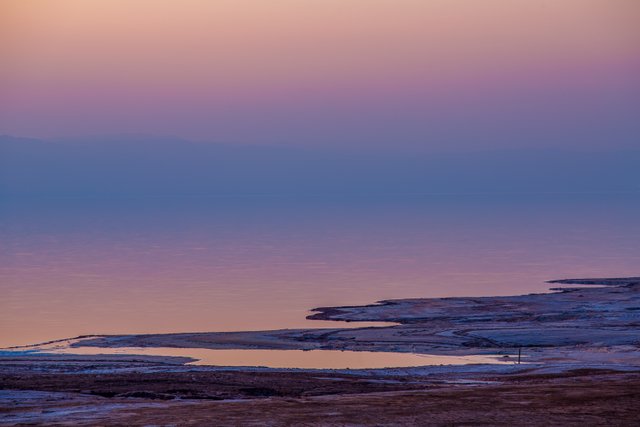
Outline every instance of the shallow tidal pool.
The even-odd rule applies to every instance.
[[[63,354],[97,355],[103,354],[186,357],[197,359],[192,365],[245,367],[249,366],[258,367],[281,368],[320,369],[374,369],[423,366],[430,365],[455,365],[513,363],[510,359],[505,359],[496,355],[452,356],[409,353],[356,351],[322,350],[260,350],[252,349],[228,350],[185,348],[163,348],[138,347],[116,348],[77,347],[57,350],[54,353]]]

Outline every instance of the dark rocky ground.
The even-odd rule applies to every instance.
[[[554,293],[508,297],[396,300],[368,306],[319,309],[317,317],[339,320],[388,320],[400,323],[396,326],[342,330],[271,331],[223,334],[216,333],[93,337],[79,341],[69,341],[74,345],[233,348],[322,348],[364,350],[419,351],[446,354],[472,354],[517,348],[525,349],[528,364],[415,367],[398,369],[329,371],[237,368],[232,369],[185,365],[190,359],[165,357],[120,355],[104,356],[38,355],[29,352],[4,354],[0,359],[0,425],[272,425],[276,426],[323,425],[353,426],[358,425],[577,425],[640,426],[640,278],[567,280],[560,283],[601,284],[605,287],[576,288]]]
[[[257,375],[236,372],[232,375],[200,375],[191,380],[185,374],[143,378],[139,376],[124,377],[116,376],[104,380],[83,376],[61,382],[47,375],[34,382],[27,378],[22,379],[40,389],[70,390],[66,393],[34,392],[14,392],[10,395],[1,393],[0,425],[119,425],[124,426],[165,425],[268,426],[303,426],[308,425],[345,426],[367,425],[376,426],[486,425],[567,426],[637,426],[640,422],[640,372],[577,371],[562,374],[542,375],[518,375],[500,378],[499,383],[468,385],[385,385],[347,381],[320,381],[301,375]],[[169,393],[186,394],[184,399],[156,400],[156,393]],[[132,387],[150,390],[149,394],[120,393]],[[215,399],[230,393],[245,399],[220,401]],[[192,393],[216,397],[212,399],[195,399],[188,397]],[[118,393],[113,397],[97,396],[91,392]],[[24,386],[14,377],[6,384]]]

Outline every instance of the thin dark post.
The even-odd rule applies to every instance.
[[[521,360],[521,346],[518,351],[518,362],[516,363],[520,364]]]

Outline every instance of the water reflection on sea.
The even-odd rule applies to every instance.
[[[20,345],[86,334],[114,334],[246,330],[339,326],[332,322],[305,321],[310,307],[363,304],[391,298],[500,295],[546,291],[545,280],[567,277],[631,276],[640,274],[640,200],[637,194],[615,195],[441,196],[288,198],[271,196],[239,197],[111,199],[4,199],[0,205],[0,346]]]

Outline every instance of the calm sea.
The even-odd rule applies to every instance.
[[[572,277],[640,275],[640,194],[571,195],[445,196],[366,197],[362,196],[292,198],[271,196],[190,198],[89,199],[59,198],[0,199],[0,346],[19,345],[86,334],[250,330],[326,326],[334,322],[305,321],[309,309],[317,306],[363,304],[391,298],[505,295],[547,291],[545,280]]]

